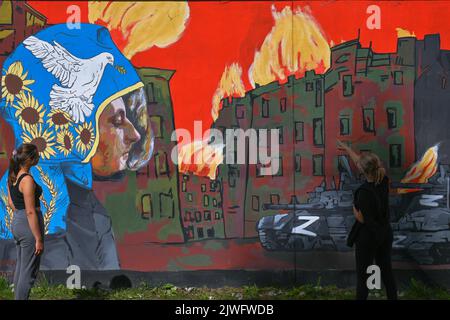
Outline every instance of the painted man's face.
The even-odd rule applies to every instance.
[[[120,97],[111,102],[105,109],[100,116],[99,121],[99,142],[97,150],[92,160],[93,173],[99,176],[109,176],[127,168],[127,162],[131,148],[141,137],[139,133],[127,117],[124,100]]]

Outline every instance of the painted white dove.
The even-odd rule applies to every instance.
[[[54,84],[50,93],[50,100],[49,104],[52,109],[61,109],[69,113],[75,123],[84,122],[85,118],[90,115],[94,107],[92,99],[97,89],[107,64],[114,65],[114,58],[112,54],[105,52],[99,54],[89,59],[84,59],[76,57],[55,41],[51,44],[34,36],[29,36],[23,43],[25,47],[37,58],[41,60],[43,66],[59,80],[61,85]]]

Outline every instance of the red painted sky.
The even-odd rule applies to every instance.
[[[192,130],[194,120],[203,120],[205,130],[212,122],[210,111],[212,98],[225,66],[233,62],[239,62],[244,70],[244,82],[249,90],[247,71],[252,62],[255,50],[259,48],[274,24],[270,9],[274,1],[250,2],[229,2],[190,2],[190,16],[186,29],[179,41],[166,48],[152,48],[136,55],[132,59],[133,65],[172,69],[177,71],[171,81],[171,89],[175,112],[175,122],[177,127]],[[355,39],[360,28],[362,45],[368,46],[370,41],[374,50],[378,52],[391,52],[396,50],[396,28],[400,27],[411,31],[421,40],[426,33],[441,33],[441,48],[450,50],[450,12],[447,1],[309,1],[278,1],[274,4],[279,11],[286,5],[297,7],[309,6],[313,15],[321,27],[327,39],[339,44],[343,40]],[[49,24],[66,22],[66,9],[69,4],[78,4],[82,11],[82,21],[87,22],[87,2],[28,1],[32,6],[48,17]],[[381,30],[370,30],[366,28],[366,8],[373,3],[381,7]]]

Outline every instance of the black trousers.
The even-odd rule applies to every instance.
[[[391,258],[392,252],[393,234],[390,227],[381,241],[376,241],[372,233],[364,228],[362,228],[358,234],[355,243],[355,251],[356,265],[357,281],[356,300],[366,300],[368,296],[367,278],[371,275],[367,273],[367,268],[375,263],[380,269],[381,273],[381,279],[385,287],[388,300],[397,300],[397,289],[395,279],[393,274]]]

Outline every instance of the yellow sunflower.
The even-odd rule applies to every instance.
[[[26,91],[32,91],[27,87],[36,81],[27,79],[28,72],[23,73],[23,67],[20,61],[16,61],[10,65],[4,76],[2,76],[1,84],[2,88],[2,97],[5,97],[7,103],[12,104],[16,98],[22,94]]]
[[[92,125],[91,123],[86,123],[86,122],[81,125],[80,125],[76,128],[75,129],[78,134],[76,145],[76,147],[79,152],[84,154],[85,152],[91,148],[94,142],[94,135]]]
[[[48,159],[53,156],[54,156],[56,152],[53,148],[54,144],[55,144],[54,140],[54,136],[51,131],[47,130],[42,130],[42,126],[40,124],[39,126],[31,129],[29,133],[25,132],[21,135],[24,143],[30,143],[36,145],[39,152],[40,157],[43,159]]]
[[[71,152],[74,144],[74,139],[72,134],[68,129],[64,129],[64,130],[58,132],[57,135],[57,144],[56,148],[66,156]]]
[[[16,109],[15,117],[19,119],[19,123],[25,131],[29,131],[40,123],[43,123],[43,119],[45,111],[43,109],[43,105],[39,103],[37,99],[33,96],[27,92],[22,94],[17,104],[12,106]]]
[[[47,122],[51,128],[51,126],[55,126],[56,130],[63,129],[67,129],[70,125],[72,121],[72,119],[70,115],[65,111],[60,109],[54,109],[48,114],[48,118]]]

